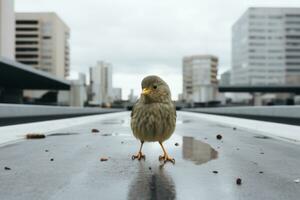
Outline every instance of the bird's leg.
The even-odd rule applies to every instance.
[[[159,160],[161,161],[162,160],[166,163],[168,161],[173,162],[171,163],[175,164],[175,159],[169,156],[164,147],[162,143],[163,142],[159,142],[159,143],[162,148],[164,154],[162,155],[164,156],[159,156]]]
[[[132,156],[132,160],[138,159],[139,160],[144,159],[145,161],[145,156],[146,155],[142,154],[142,149],[144,141],[141,141],[141,145],[138,153],[137,154]]]

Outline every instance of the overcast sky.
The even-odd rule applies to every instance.
[[[219,74],[230,68],[231,46],[231,26],[248,7],[260,6],[277,7],[281,6],[290,7],[300,7],[300,0],[199,0],[86,0],[82,1],[68,0],[15,0],[15,11],[39,11],[56,12],[71,29],[70,47],[71,51],[71,74],[75,77],[78,72],[88,72],[88,68],[94,65],[99,60],[104,60],[113,64],[113,87],[123,87],[123,98],[127,98],[130,88],[134,89],[136,94],[140,94],[140,82],[144,76],[152,74],[159,75],[168,82],[172,91],[173,98],[177,99],[178,93],[182,92],[182,57],[187,55],[200,54],[212,54],[219,57]]]

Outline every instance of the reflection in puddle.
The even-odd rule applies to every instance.
[[[218,152],[214,149],[208,144],[195,139],[192,137],[183,137],[183,147],[182,149],[183,159],[189,160],[193,161],[196,165],[199,165],[205,163],[218,157]]]
[[[175,185],[173,180],[171,176],[170,176],[165,172],[164,168],[159,168],[150,170],[145,166],[144,162],[140,162],[139,165],[139,170],[131,185],[130,186],[128,194],[128,199],[132,200],[145,199],[158,199],[156,200],[165,199],[176,199],[176,194]]]

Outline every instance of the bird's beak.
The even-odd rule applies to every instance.
[[[150,93],[151,91],[151,89],[149,88],[145,88],[142,90],[142,94],[146,95]]]

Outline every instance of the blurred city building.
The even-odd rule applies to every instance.
[[[231,77],[232,85],[295,85],[300,84],[300,8],[249,8],[237,21],[232,28],[232,75]]]
[[[221,74],[221,79],[220,77],[219,85],[223,86],[227,86],[231,84],[231,72],[232,71],[228,70],[227,71]]]
[[[47,12],[43,13],[16,13],[16,60],[24,64],[30,65],[37,69],[53,74],[59,78],[63,78],[69,75],[70,66],[69,55],[70,54],[69,45],[70,30],[68,26],[58,17],[56,13]]]
[[[69,53],[69,43],[70,29],[55,13],[49,12],[43,12],[41,13],[16,13],[15,17],[16,19],[16,36],[15,40],[16,52],[15,57],[18,62],[34,67],[36,69],[52,74],[59,78],[64,78],[69,75],[70,62]],[[25,90],[23,95],[28,99],[33,99],[40,98],[45,95],[50,91],[43,90],[41,91]]]
[[[90,68],[90,87],[89,102],[91,105],[95,105],[102,106],[102,105],[106,106],[110,106],[113,101],[112,77],[112,65],[109,63],[102,61],[98,61],[100,62],[97,62],[96,66]]]
[[[113,88],[113,101],[122,101],[122,88]]]
[[[201,103],[205,103],[215,101],[217,96],[217,85],[218,83],[217,78],[217,74],[218,58],[214,56],[210,55],[195,55],[193,56],[188,56],[183,58],[183,99],[188,103],[194,104]]]
[[[132,89],[130,89],[130,94],[128,96],[128,102],[131,103],[135,103],[137,101],[138,97],[139,96],[134,95],[134,90]]]
[[[12,0],[0,0],[0,57],[3,57],[12,60],[14,60],[15,54],[15,20],[14,5],[14,1]]]

